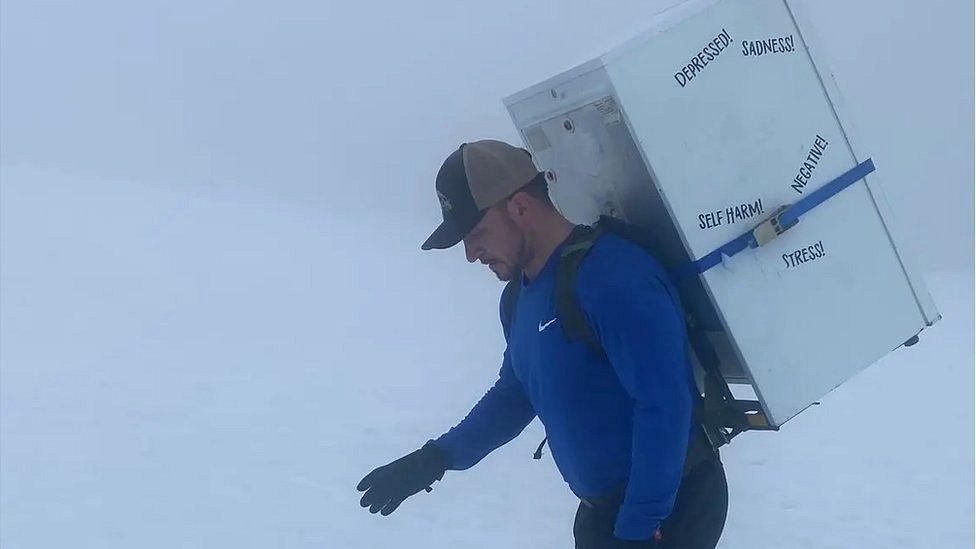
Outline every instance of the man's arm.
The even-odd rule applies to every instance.
[[[536,414],[512,368],[509,351],[506,347],[498,379],[495,383],[460,423],[436,440],[428,441],[422,448],[387,465],[376,469],[363,478],[357,486],[357,490],[366,492],[359,503],[373,512],[387,515],[395,511],[404,500],[440,480],[447,469],[460,470],[470,468],[492,451],[516,437],[531,421]],[[502,317],[507,340],[506,316],[503,310]]]
[[[433,442],[446,453],[449,469],[460,470],[470,468],[495,449],[514,439],[532,420],[536,414],[524,391],[520,381],[515,377],[511,364],[508,349],[506,349],[498,379],[461,422]]]
[[[640,268],[600,273],[600,278],[580,293],[588,320],[624,388],[633,400],[633,425],[631,470],[625,497],[616,521],[614,535],[620,539],[642,540],[651,538],[663,519],[670,514],[681,479],[691,423],[693,401],[690,391],[690,375],[686,349],[687,339],[680,305],[653,270]]]

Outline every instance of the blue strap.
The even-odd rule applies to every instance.
[[[792,205],[780,216],[781,224],[785,226],[789,226],[797,222],[799,217],[827,200],[854,183],[876,170],[872,159],[868,158],[843,174],[804,197]]]
[[[723,255],[730,257],[752,245],[754,238],[751,231],[749,231],[728,242],[697,260],[688,263],[677,269],[673,277],[677,280],[702,273],[722,262]]]
[[[779,226],[789,228],[799,221],[799,217],[861,179],[875,170],[874,162],[869,158],[844,173],[788,207],[778,216]],[[722,262],[723,256],[730,257],[745,249],[758,246],[752,229],[696,260],[688,263],[673,272],[673,276],[679,280],[686,277],[703,273]]]

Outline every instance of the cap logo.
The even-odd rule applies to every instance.
[[[449,198],[444,195],[440,190],[437,190],[437,193],[441,208],[445,212],[452,211],[453,206]]]

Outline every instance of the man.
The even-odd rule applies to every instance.
[[[689,363],[684,318],[676,292],[662,267],[639,246],[611,233],[600,236],[580,264],[575,287],[581,311],[600,344],[598,350],[580,341],[570,341],[561,330],[553,293],[561,249],[577,228],[557,211],[550,199],[544,175],[535,166],[528,152],[499,141],[487,140],[463,144],[444,161],[435,181],[444,221],[422,246],[423,250],[448,248],[463,241],[468,262],[484,263],[501,281],[519,280],[518,299],[510,318],[503,312],[507,344],[498,380],[458,425],[413,453],[371,472],[360,482],[361,506],[388,516],[407,498],[441,479],[446,470],[465,470],[516,436],[538,415],[545,427],[553,459],[567,484],[581,500],[573,530],[577,549],[715,547],[724,525],[727,508],[727,486],[717,452],[708,447],[704,459],[691,460],[691,448],[704,445],[701,428],[693,419],[693,407],[699,398]]]

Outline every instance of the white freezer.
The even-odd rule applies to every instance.
[[[794,0],[709,0],[686,2],[658,17],[652,29],[613,51],[506,98],[505,106],[541,169],[552,171],[551,192],[560,210],[576,223],[591,223],[601,214],[611,214],[645,227],[658,239],[660,260],[673,267],[701,257],[756,225],[781,205],[790,204],[871,156],[856,141],[829,72],[816,54],[812,33]],[[875,158],[878,170],[803,216],[799,224],[763,247],[747,250],[699,276],[694,288],[683,296],[686,306],[705,327],[722,360],[721,369],[730,383],[751,386],[772,426],[778,426],[937,320],[940,316],[898,238],[878,180],[885,169],[884,158]]]

